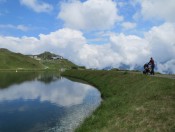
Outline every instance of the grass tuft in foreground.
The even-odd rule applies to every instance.
[[[171,79],[161,78],[156,77],[146,76],[139,74],[128,72],[127,73],[118,71],[103,71],[81,70],[70,70],[72,71],[67,71],[63,74],[66,76],[72,77],[84,80],[88,82],[93,85],[100,90],[103,100],[100,107],[88,118],[84,122],[80,127],[75,130],[78,132],[83,132],[88,131],[93,132],[93,131],[97,132],[130,131],[139,131],[137,132],[146,131],[175,131],[175,80]]]

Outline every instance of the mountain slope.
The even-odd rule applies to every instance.
[[[62,69],[60,68],[71,69],[73,67],[77,67],[77,65],[76,65],[70,61],[66,59],[59,55],[54,54],[47,51],[47,52],[42,53],[38,55],[34,55],[38,57],[36,58],[39,59],[41,64],[42,64],[48,69]]]
[[[43,60],[49,60],[55,57],[56,58],[64,58],[59,55],[57,55],[53,53],[51,53],[47,51],[45,51],[45,52],[35,56],[37,56],[37,57],[42,59]]]
[[[19,53],[15,53],[10,51],[6,49],[0,49],[0,69],[41,69],[45,67],[43,65],[39,63],[40,62],[27,56],[23,55]]]
[[[56,69],[54,70],[63,68],[67,69],[71,69],[73,67],[77,67],[77,66],[68,60],[64,59],[60,59],[62,60],[40,60],[40,63],[44,65],[46,69],[54,69],[52,70]]]
[[[78,66],[68,60],[63,58],[63,57],[49,52],[45,52],[41,54],[37,55],[24,55],[19,53],[15,53],[6,49],[0,48],[0,70],[10,69],[11,70],[17,70],[15,69],[22,70],[26,70],[39,69],[39,70],[43,69],[47,69],[56,70],[64,68],[65,69],[71,69],[72,67],[76,67]]]

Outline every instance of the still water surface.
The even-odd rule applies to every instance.
[[[0,72],[0,132],[62,132],[67,132],[72,131],[88,116],[100,105],[101,99],[99,91],[93,87],[89,85],[72,81],[55,74],[49,72],[47,73],[42,72],[40,73],[27,72],[15,73],[4,73]]]

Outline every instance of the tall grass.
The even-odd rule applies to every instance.
[[[101,106],[88,118],[84,122],[80,127],[75,130],[78,132],[84,132],[88,131],[91,132],[99,132],[134,131],[142,132],[143,131],[175,131],[175,81],[170,79],[145,76],[141,74],[137,74],[129,72],[107,71],[102,71],[80,70],[72,70],[70,71],[65,71],[64,75],[84,80],[88,82],[93,85],[100,90],[103,100]]]

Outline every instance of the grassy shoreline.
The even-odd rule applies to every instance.
[[[0,69],[0,72],[17,72],[15,71],[20,72],[29,72],[42,71],[60,71],[57,69]]]
[[[141,74],[137,74],[129,72],[107,71],[78,70],[70,70],[62,74],[66,76],[72,77],[86,81],[100,90],[103,100],[101,106],[88,118],[84,122],[80,127],[76,129],[77,132],[94,131],[99,132],[128,131],[175,131],[175,81],[171,79],[146,76]]]

